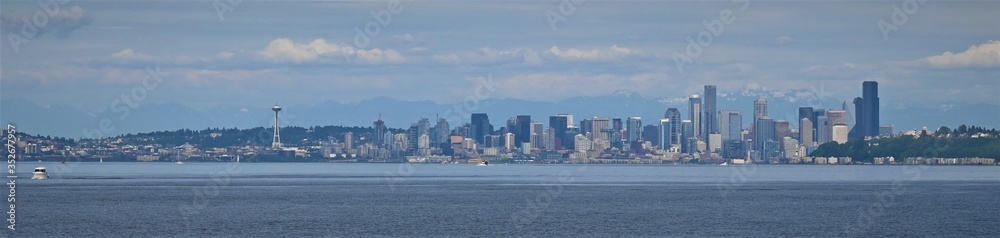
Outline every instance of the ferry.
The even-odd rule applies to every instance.
[[[48,179],[49,177],[46,171],[46,168],[44,167],[36,167],[34,170],[33,175],[31,179]]]

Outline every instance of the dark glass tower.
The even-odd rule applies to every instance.
[[[489,121],[487,114],[483,113],[473,113],[471,116],[471,130],[470,135],[476,142],[481,144],[485,144],[485,140],[484,137],[491,134],[493,130],[492,126]]]
[[[878,87],[878,83],[874,81],[865,81],[863,84],[863,93],[862,95],[864,108],[863,106],[864,113],[862,117],[864,124],[864,136],[878,136],[879,118],[879,108]]]
[[[514,147],[520,147],[522,143],[530,142],[531,131],[530,129],[531,119],[530,115],[518,115],[516,118],[516,129],[512,130],[515,135],[515,140],[518,144]]]
[[[703,120],[705,121],[704,125],[705,137],[704,135],[705,141],[709,141],[707,136],[710,134],[714,134],[719,133],[719,124],[717,112],[717,90],[715,85],[704,85],[704,102],[703,100],[704,113]]]
[[[562,148],[569,148],[568,145],[571,144],[570,140],[567,140],[565,136],[568,126],[568,117],[559,115],[555,116],[550,116],[549,123],[549,127],[553,128],[554,132],[554,137],[559,138]]]

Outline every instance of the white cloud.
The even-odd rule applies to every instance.
[[[561,50],[556,46],[551,47],[547,52],[547,53],[560,59],[571,59],[594,60],[609,60],[625,58],[633,54],[633,50],[628,48],[613,45],[610,47],[605,49],[597,48],[590,49],[588,50],[584,49],[570,48],[565,50]]]
[[[473,64],[488,64],[511,63],[521,63],[533,65],[541,64],[542,60],[538,53],[533,50],[525,48],[520,48],[512,50],[497,50],[487,47],[483,47],[474,51],[470,51],[458,53],[454,53],[439,55],[435,55],[431,58],[441,63],[454,64],[462,64],[466,63]]]
[[[129,48],[127,48],[112,54],[109,56],[114,59],[129,60],[148,60],[152,58],[150,55],[140,53],[136,53],[133,49]]]
[[[273,62],[291,62],[295,63],[314,62],[319,61],[324,58],[335,59],[349,57],[362,62],[371,63],[395,63],[404,61],[404,57],[398,52],[392,49],[357,49],[347,46],[341,46],[335,43],[328,43],[323,39],[316,39],[306,44],[296,43],[290,39],[286,38],[280,38],[271,41],[265,49],[258,51],[258,54]]]
[[[401,43],[407,43],[413,45],[422,45],[424,42],[424,37],[422,36],[415,36],[409,33],[405,33],[407,34],[400,34],[391,36],[393,40]]]
[[[945,68],[976,67],[1000,67],[1000,41],[994,40],[989,40],[988,42],[978,46],[972,46],[963,52],[956,53],[946,52],[940,55],[930,56],[917,61],[919,63],[925,63],[934,67]]]

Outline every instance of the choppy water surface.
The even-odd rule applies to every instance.
[[[324,236],[343,237],[378,236],[521,236],[540,237],[563,236],[755,236],[1000,236],[1000,199],[1000,166],[639,166],[579,165],[497,165],[493,166],[412,164],[232,163],[69,163],[20,163],[16,191],[16,231],[5,231],[8,235],[47,237],[64,236],[139,237],[156,236]],[[46,165],[53,179],[29,180],[33,167]]]

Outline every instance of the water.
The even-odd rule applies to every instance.
[[[64,236],[134,237],[167,236],[290,237],[313,236],[352,237],[387,236],[490,236],[565,237],[650,236],[749,236],[753,237],[796,236],[928,236],[1000,237],[1000,210],[996,196],[1000,194],[1000,166],[658,166],[598,165],[498,165],[492,166],[411,164],[237,163],[86,163],[68,164],[19,162],[16,192],[16,230],[0,233],[15,236],[55,237]],[[32,168],[46,165],[53,179],[29,180]]]

